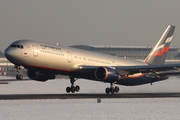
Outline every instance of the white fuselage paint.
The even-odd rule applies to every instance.
[[[18,52],[13,54],[17,55],[20,53],[22,53],[22,57],[19,59],[22,59],[20,64],[26,64],[34,66],[45,67],[51,68],[54,69],[60,69],[70,71],[77,67],[78,65],[97,66],[129,66],[146,65],[146,64],[142,62],[124,58],[117,57],[109,55],[99,53],[83,50],[78,49],[69,47],[62,47],[44,44],[42,43],[30,41],[20,41],[17,43],[14,44],[19,44],[24,46],[24,49],[20,49],[14,48],[14,51]],[[47,47],[42,47],[45,46]],[[11,49],[13,48],[8,48]]]

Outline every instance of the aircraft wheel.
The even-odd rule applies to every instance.
[[[108,94],[110,93],[110,88],[107,87],[105,91],[107,95]]]
[[[114,88],[116,93],[120,92],[119,91],[119,87],[118,86],[114,86],[116,87]]]
[[[23,75],[19,74],[17,74],[16,77],[17,80],[22,80],[23,79]]]
[[[67,93],[70,93],[71,89],[70,87],[67,87],[66,90]]]
[[[71,87],[71,92],[74,93],[75,93],[76,89],[76,87],[72,86]]]
[[[23,75],[19,74],[19,80],[22,80],[23,79]]]
[[[19,74],[16,75],[16,80],[19,80]]]
[[[75,88],[76,92],[79,92],[80,88],[81,87],[77,86]]]
[[[115,92],[115,90],[113,86],[112,88],[110,88],[111,95],[112,94],[116,93]]]

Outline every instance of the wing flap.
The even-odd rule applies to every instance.
[[[164,65],[149,65],[135,66],[120,66],[116,67],[117,71],[123,71],[121,70],[129,72],[127,73],[131,75],[137,73],[144,73],[153,72],[157,73],[155,72],[167,71],[172,70],[176,70],[180,71],[180,64],[166,64]]]
[[[97,68],[102,67],[109,67],[114,69],[121,75],[132,75],[138,73],[146,73],[153,72],[159,74],[160,74],[160,73],[159,72],[174,70],[178,70],[176,71],[180,72],[180,64],[166,64],[164,65],[148,65],[132,66],[82,66],[84,65],[80,66],[79,65],[79,70],[83,71],[81,72],[95,71]],[[175,73],[171,72],[170,72],[169,73],[170,74],[180,74],[176,72]],[[167,75],[168,75],[168,73],[168,72],[164,73],[161,73],[162,74]]]
[[[167,72],[163,72],[157,73],[157,75],[164,76],[179,76],[180,75],[180,71],[165,71]]]

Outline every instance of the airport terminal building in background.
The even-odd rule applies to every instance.
[[[7,60],[2,52],[0,50],[0,75],[5,75],[16,74],[16,71],[14,69],[14,65]],[[15,73],[12,73],[13,72]]]
[[[152,49],[152,47],[148,46],[103,46],[89,45],[91,46],[83,45],[73,45],[75,46],[70,46],[73,47],[78,48],[90,51],[98,52],[112,55],[114,56],[126,58],[139,60],[141,61],[145,59]],[[167,55],[166,60],[167,63],[180,63],[180,47],[171,47]]]
[[[109,54],[113,56],[121,57],[125,58],[134,59],[141,61],[144,60],[151,50],[153,48],[149,46],[105,46],[87,45],[72,45],[74,46],[69,46],[75,48],[82,49],[90,51],[98,52],[106,54]],[[16,75],[17,73],[15,69],[14,70],[14,65],[7,60],[2,52],[0,50],[0,75]],[[180,47],[171,47],[167,55],[166,62],[166,64],[180,63]],[[26,74],[26,71],[22,72],[25,74]]]

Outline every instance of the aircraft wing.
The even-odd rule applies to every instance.
[[[120,66],[116,67],[116,70],[120,73],[122,72],[120,71],[125,71],[129,74],[132,75],[130,74],[140,73],[144,73],[155,72],[155,73],[164,71],[175,70],[180,70],[180,64],[166,64],[164,65],[148,65],[132,66]]]
[[[110,66],[112,67],[106,66],[80,66],[80,70],[85,71],[83,72],[90,71],[95,71],[97,68],[102,67],[106,67],[111,68],[115,70],[121,75],[132,75],[138,73],[146,73],[153,72],[160,75],[167,75],[180,74],[180,64],[167,64],[163,65],[148,65],[132,66]],[[166,72],[164,71],[169,71],[171,70],[176,70],[176,72],[170,71],[172,72]],[[164,73],[161,73],[162,72]]]

